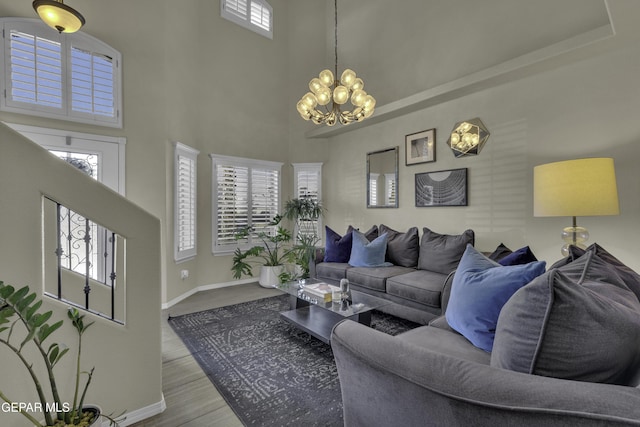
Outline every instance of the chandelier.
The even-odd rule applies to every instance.
[[[335,43],[334,47],[335,55],[335,65],[334,72],[328,69],[321,71],[318,77],[312,79],[309,84],[310,91],[305,94],[296,105],[297,110],[304,120],[310,120],[316,124],[325,124],[333,127],[337,121],[344,125],[364,120],[373,114],[376,100],[364,91],[364,82],[352,69],[345,69],[338,80],[337,25],[337,0],[334,0],[335,20]],[[353,107],[353,110],[342,110],[343,106],[350,100]]]
[[[61,33],[72,33],[78,31],[85,23],[84,17],[74,9],[64,4],[62,0],[34,0],[32,4],[34,9],[45,24]]]

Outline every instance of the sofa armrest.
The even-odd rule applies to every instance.
[[[444,284],[443,289],[441,293],[441,304],[442,314],[444,315],[446,311],[450,297],[452,284],[455,273],[453,270],[447,277]]]
[[[507,425],[531,426],[548,425],[640,425],[640,388],[571,381],[524,374],[455,358],[402,340],[401,336],[393,337],[346,319],[337,325],[332,332],[331,343],[339,375],[343,401],[345,426],[399,425],[406,426],[484,426]]]

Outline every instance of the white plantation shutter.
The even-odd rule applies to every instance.
[[[175,173],[174,244],[175,246],[174,257],[176,261],[182,260],[193,257],[197,254],[197,221],[196,217],[197,203],[197,159],[198,151],[180,143],[176,143],[175,148]]]
[[[245,167],[230,165],[218,164],[215,170],[217,181],[217,186],[213,188],[217,193],[217,208],[215,212],[215,217],[217,220],[217,245],[222,247],[229,246],[236,246],[236,241],[234,235],[237,231],[249,225],[249,196],[249,169]]]
[[[226,19],[271,39],[273,38],[273,8],[264,0],[221,0],[221,16]]]
[[[89,114],[94,114],[107,117],[115,117],[114,92],[114,80],[113,59],[105,55],[83,50],[72,46],[71,53],[71,103],[73,111]]]
[[[0,109],[5,111],[122,128],[122,121],[120,112],[121,100],[120,54],[113,48],[85,33],[59,34],[52,30],[39,20],[14,18],[0,18],[4,40],[1,54],[4,70],[0,83],[2,94]]]
[[[267,8],[265,4],[260,3],[256,1],[251,1],[251,13],[250,22],[268,32],[271,28],[271,12],[270,8]]]
[[[262,231],[269,233],[276,231],[274,227],[268,225],[278,213],[279,209],[280,175],[281,163],[224,156],[211,155],[213,174],[213,249],[213,253],[225,253],[233,250],[238,246],[245,247],[261,243],[253,236],[237,241],[234,236],[238,231],[248,226],[253,227],[256,232]]]
[[[256,168],[252,168],[251,191],[251,197],[252,225],[256,232],[270,232],[274,231],[274,227],[268,225],[278,213],[279,207],[279,170]]]
[[[32,108],[46,111],[50,108],[58,109],[63,108],[64,102],[62,86],[63,74],[63,55],[61,43],[49,34],[44,38],[38,34],[37,28],[28,28],[29,33],[11,29],[8,33],[8,40],[9,50],[9,68],[11,72],[7,82],[9,89],[7,95],[10,105],[32,104]]]
[[[222,0],[222,6],[225,11],[238,17],[244,20],[248,19],[247,18],[247,0]]]
[[[295,197],[301,199],[310,199],[316,202],[321,202],[322,198],[321,190],[322,176],[322,163],[300,163],[293,164],[294,170],[294,177]],[[322,239],[323,235],[322,230],[321,217],[318,220],[300,221],[299,229],[294,231],[296,236],[304,234],[308,235],[314,233],[318,238]]]

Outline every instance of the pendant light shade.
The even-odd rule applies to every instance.
[[[64,4],[62,0],[33,0],[33,9],[38,13],[39,17],[50,27],[60,32],[71,33],[78,31],[85,23],[84,17],[74,9]]]

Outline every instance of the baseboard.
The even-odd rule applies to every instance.
[[[197,287],[167,302],[162,304],[162,309],[165,310],[169,308],[183,300],[199,292],[204,291],[232,286],[243,285],[243,284],[254,283],[257,281],[257,278],[250,278],[236,281],[203,285]]]
[[[166,408],[166,403],[163,394],[162,399],[158,402],[131,412],[124,413],[122,417],[126,417],[123,421],[118,424],[122,427],[125,427],[136,423],[144,420],[158,414],[162,413]],[[109,421],[104,419],[100,427],[109,427]]]

